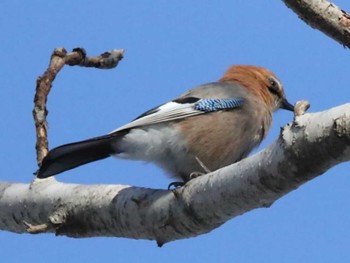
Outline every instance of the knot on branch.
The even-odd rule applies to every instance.
[[[349,143],[350,141],[350,115],[347,113],[345,113],[338,118],[334,120],[334,124],[333,128],[335,133],[338,138],[346,139]]]

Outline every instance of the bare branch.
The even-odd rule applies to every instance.
[[[36,91],[34,99],[34,105],[33,114],[36,130],[36,142],[37,162],[39,166],[42,160],[46,155],[48,151],[47,128],[47,123],[46,119],[48,112],[46,106],[47,98],[52,86],[52,83],[59,72],[65,64],[72,66],[77,65],[87,67],[93,67],[103,69],[110,69],[116,67],[118,63],[123,57],[124,50],[114,50],[107,52],[95,57],[87,57],[84,49],[80,48],[75,48],[70,54],[63,48],[56,48],[51,57],[49,67],[42,76],[38,77],[36,85]]]
[[[346,47],[350,48],[350,15],[343,10],[338,7],[334,4],[328,1],[324,0],[283,0],[284,3],[290,8],[305,22],[312,27],[317,29],[324,33]]]
[[[18,233],[33,232],[48,232],[75,237],[109,236],[156,240],[159,245],[174,240],[196,236],[210,231],[232,218],[256,208],[267,207],[286,194],[338,164],[350,160],[350,104],[347,104],[322,112],[296,116],[294,122],[284,127],[278,140],[261,152],[232,165],[194,179],[189,182],[183,187],[172,191],[149,189],[118,185],[85,185],[63,184],[53,179],[36,179],[32,184],[0,183],[0,229]]]

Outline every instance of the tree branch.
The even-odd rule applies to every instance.
[[[37,163],[40,166],[42,160],[46,155],[48,151],[47,128],[47,123],[46,119],[48,112],[46,106],[47,98],[52,86],[52,83],[59,72],[65,64],[72,66],[77,65],[85,67],[93,67],[103,69],[108,69],[116,67],[118,63],[123,57],[124,50],[114,50],[107,52],[95,57],[88,57],[85,50],[81,48],[75,48],[70,54],[63,48],[56,48],[51,56],[49,67],[42,76],[38,77],[36,85],[36,91],[34,99],[34,105],[33,114],[36,130],[36,140]]]
[[[286,194],[338,164],[350,160],[350,104],[347,104],[322,112],[296,116],[294,122],[282,128],[280,136],[274,143],[262,151],[237,163],[192,180],[183,187],[172,191],[140,188],[120,185],[77,185],[60,183],[53,179],[36,179],[32,184],[0,183],[0,229],[18,233],[30,232],[53,232],[57,234],[75,237],[109,236],[156,240],[159,245],[174,240],[196,236],[210,231],[232,218],[256,208],[267,207]]]
[[[312,27],[317,29],[324,33],[346,47],[350,48],[350,15],[343,10],[338,7],[334,4],[328,1],[324,0],[283,0],[284,3],[290,8],[305,22]]]

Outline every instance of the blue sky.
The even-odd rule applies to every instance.
[[[49,131],[50,147],[104,134],[124,124],[150,108],[167,101],[196,85],[217,80],[228,66],[235,64],[251,64],[264,66],[275,72],[284,85],[288,99],[292,102],[302,99],[309,99],[312,111],[320,111],[349,102],[350,94],[348,86],[350,82],[349,51],[331,39],[306,25],[280,1],[241,0],[195,1],[27,1],[5,0],[0,3],[1,60],[0,81],[2,101],[0,105],[1,128],[0,148],[1,180],[29,183],[36,168],[34,145],[35,133],[31,114],[36,78],[46,69],[50,55],[55,47],[64,47],[69,50],[75,47],[84,47],[91,56],[115,48],[126,48],[125,58],[115,70],[105,70],[65,67],[58,76],[49,99]],[[21,235],[5,232],[0,233],[1,246],[0,251],[3,262],[72,262],[197,262],[350,262],[349,242],[350,238],[349,162],[338,166],[279,200],[270,208],[256,210],[234,219],[208,234],[167,244],[160,249],[151,241],[105,238],[75,239],[50,235]],[[151,165],[135,162],[109,159],[66,172],[57,179],[69,183],[87,183],[125,184],[164,189],[170,181],[161,170]],[[259,149],[265,147],[277,138],[280,127],[293,120],[290,112],[282,111],[275,114],[274,124],[268,136]],[[335,3],[349,11],[350,1],[339,0]]]

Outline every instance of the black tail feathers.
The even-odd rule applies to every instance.
[[[98,137],[83,141],[68,144],[60,146],[51,150],[48,154],[43,160],[40,169],[36,172],[37,178],[44,178],[49,177],[74,168],[84,164],[103,159],[108,157],[112,154],[117,152],[115,148],[114,148],[119,137],[120,137],[117,133],[104,136]]]

